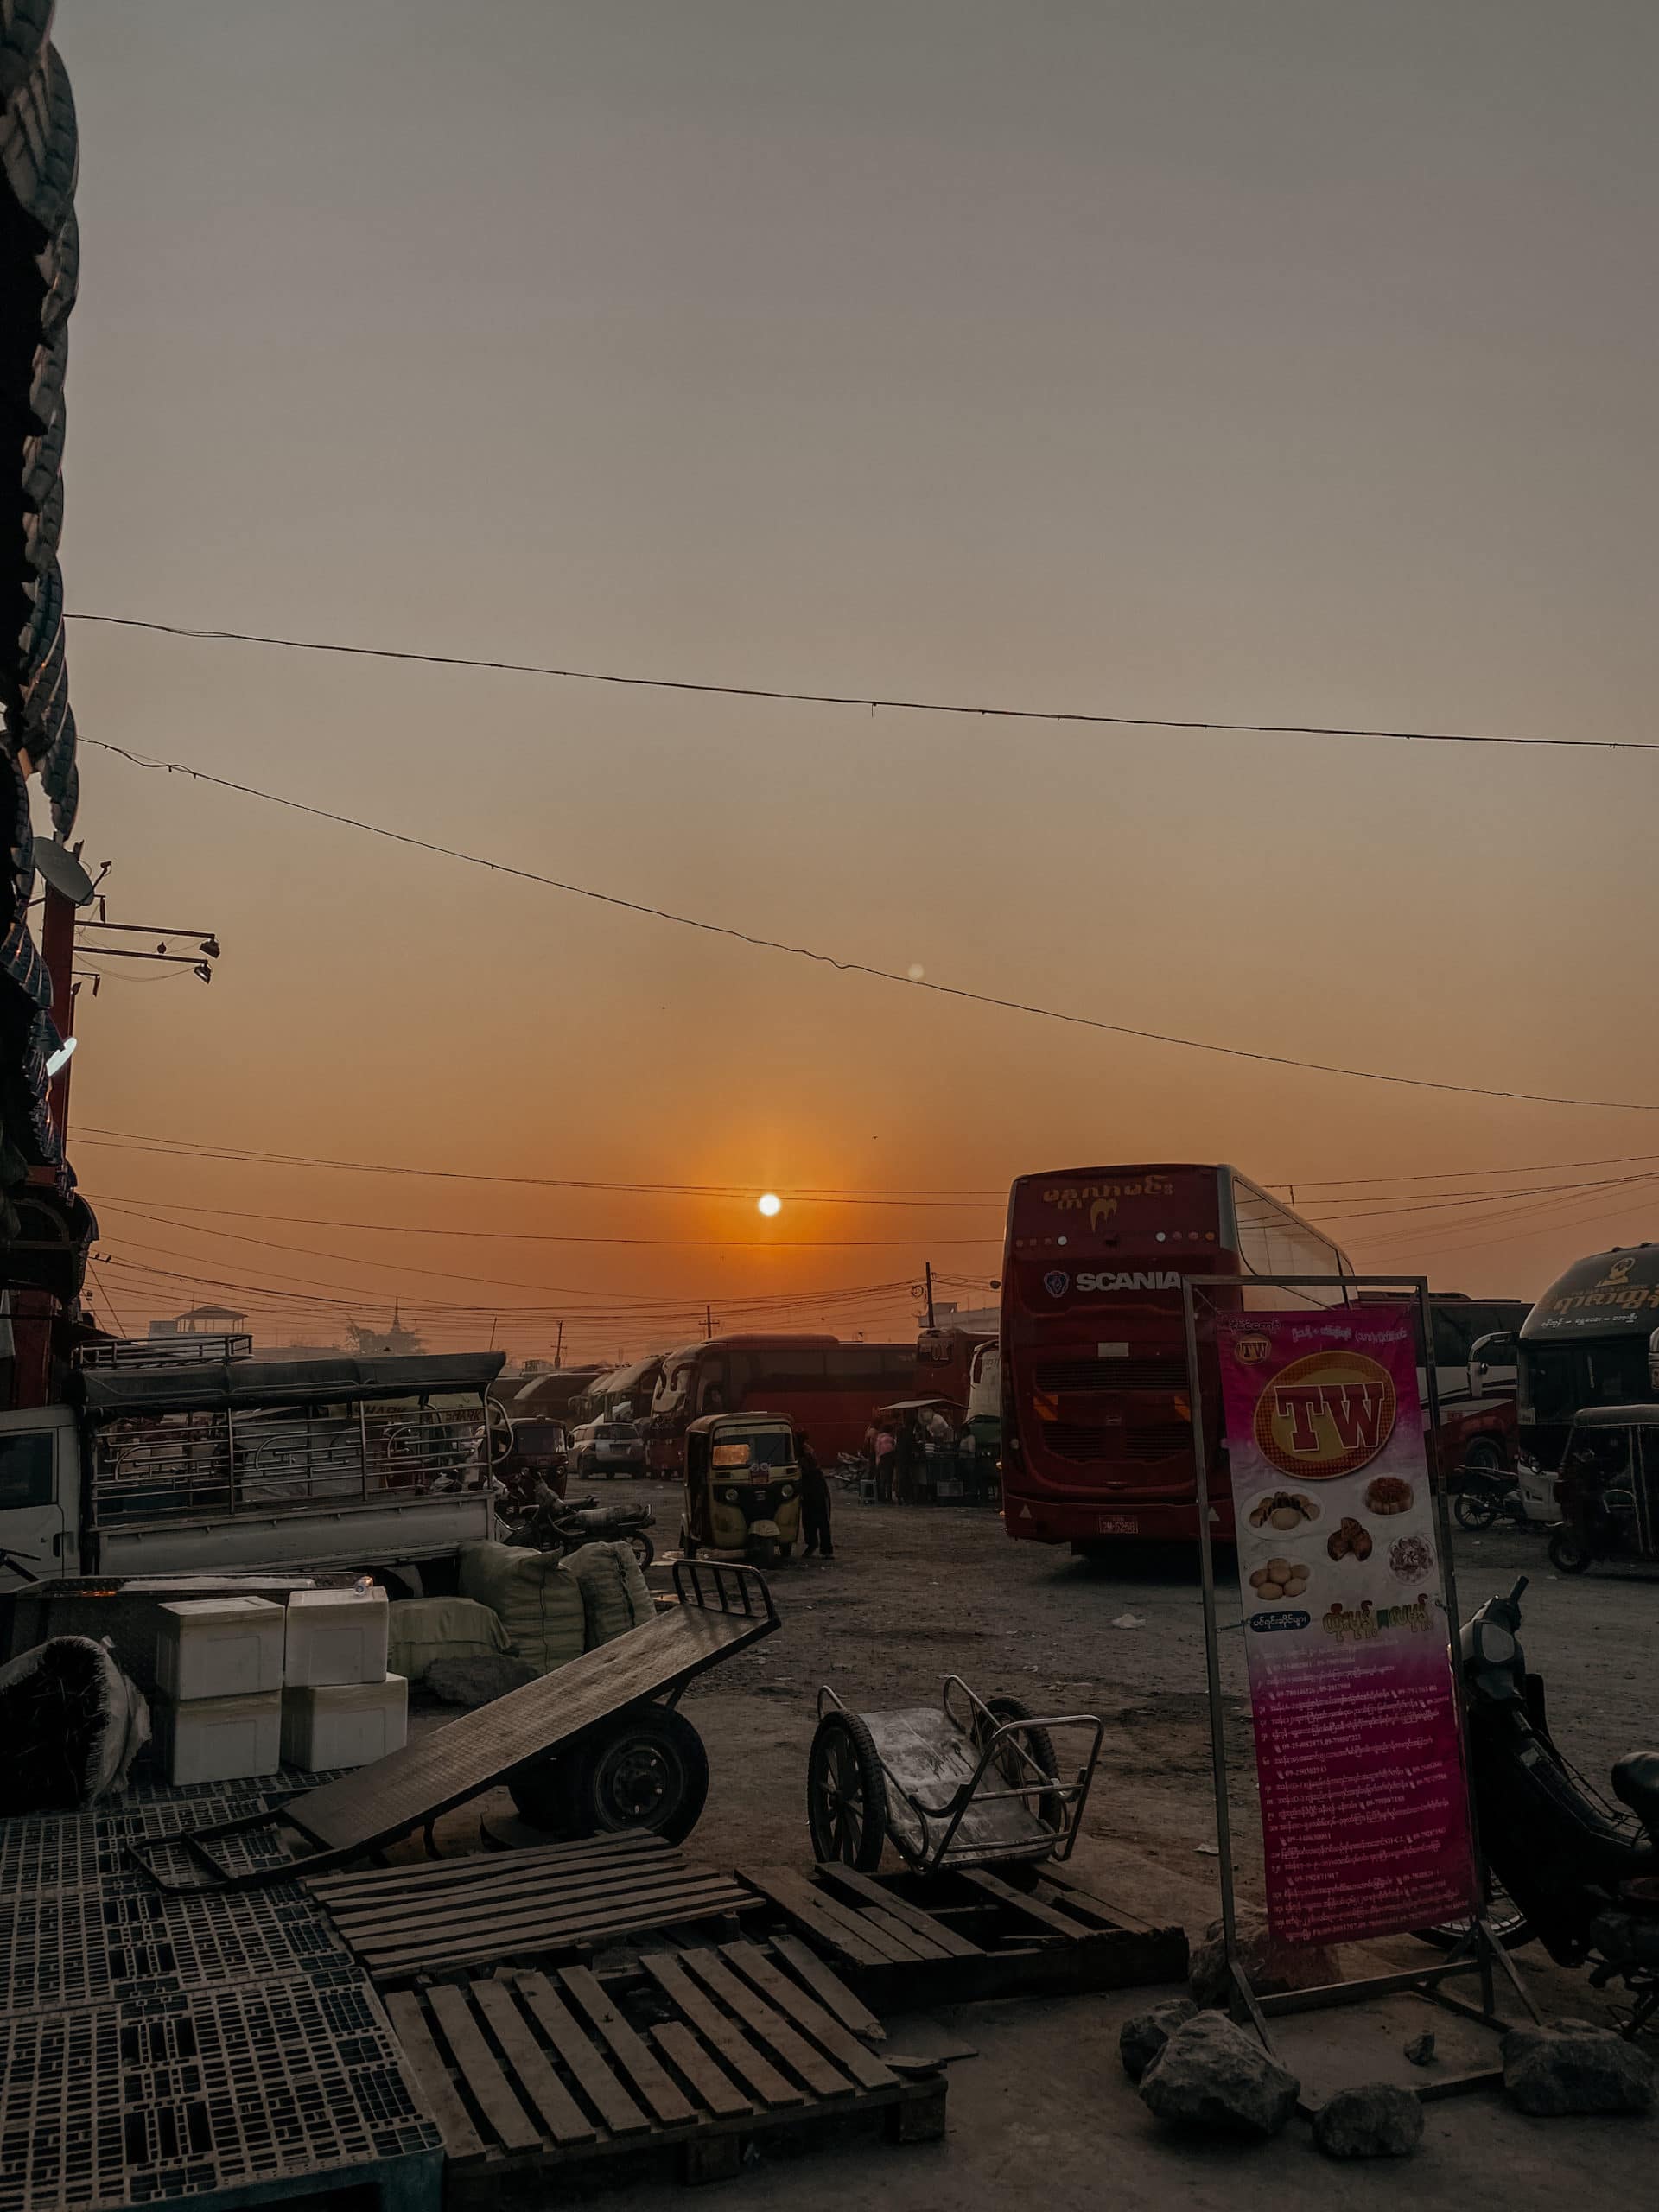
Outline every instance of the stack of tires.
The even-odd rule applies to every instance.
[[[59,546],[63,518],[64,395],[68,317],[77,293],[79,245],[73,203],[79,152],[74,104],[64,64],[48,38],[54,0],[0,0],[0,1176],[15,1186],[27,1164],[54,1162],[58,1150],[47,1122],[45,1061],[60,1041],[50,1020],[51,987],[26,919],[35,871],[28,781],[38,776],[60,837],[73,829],[78,801],[74,719],[69,706]]]

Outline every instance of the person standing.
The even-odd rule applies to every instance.
[[[893,1474],[894,1439],[891,1427],[885,1421],[876,1426],[873,1445],[877,1502],[887,1503],[893,1503]]]
[[[834,1557],[828,1484],[820,1465],[810,1446],[807,1432],[797,1432],[797,1459],[801,1484],[803,1556]]]

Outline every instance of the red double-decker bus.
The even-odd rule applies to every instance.
[[[1180,1283],[1183,1275],[1304,1274],[1349,1278],[1352,1267],[1333,1240],[1230,1166],[1181,1164],[1073,1168],[1020,1177],[1011,1189],[1002,1285],[1002,1478],[1005,1526],[1010,1537],[1070,1545],[1090,1555],[1134,1540],[1197,1538],[1195,1478]],[[1219,1371],[1208,1359],[1202,1384],[1212,1534],[1230,1539],[1232,1519],[1219,1401]],[[1346,1289],[1253,1292],[1248,1287],[1217,1297],[1230,1306],[1344,1304]]]
[[[648,1462],[653,1472],[677,1474],[683,1470],[683,1438],[687,1422],[709,1412],[765,1411],[785,1415],[810,1433],[814,1451],[823,1462],[860,1448],[876,1408],[913,1394],[917,1365],[916,1344],[848,1342],[828,1334],[721,1335],[666,1354],[652,1400],[647,1430]]]

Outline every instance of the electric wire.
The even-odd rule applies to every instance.
[[[84,738],[80,741],[120,757],[143,770],[175,774],[414,849],[585,900],[828,969],[946,999],[1080,1029],[1268,1066],[1449,1095],[1599,1111],[1659,1112],[1659,1102],[1618,1101],[1520,1090],[1333,1064],[1163,1032],[937,981],[661,907],[438,842],[207,772],[185,763],[151,759],[111,741]]]

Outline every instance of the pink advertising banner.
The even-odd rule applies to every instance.
[[[1460,1755],[1452,1641],[1417,1382],[1413,1306],[1382,1306],[1217,1315],[1216,1325],[1237,1535],[1237,1552],[1262,1820],[1268,1911],[1273,1934],[1288,1943],[1337,1942],[1413,1929],[1471,1911],[1477,1889],[1465,1782]]]

